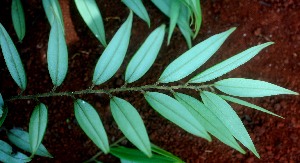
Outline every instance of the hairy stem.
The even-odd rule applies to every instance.
[[[124,87],[108,89],[100,89],[96,90],[88,89],[78,91],[70,92],[51,92],[38,94],[32,95],[20,95],[12,97],[6,100],[7,101],[19,100],[24,99],[35,99],[48,97],[63,96],[69,96],[71,97],[75,95],[90,94],[107,94],[109,95],[113,93],[122,92],[126,92],[135,91],[142,92],[152,90],[173,90],[184,89],[197,90],[210,87],[213,85],[199,85],[201,86],[195,85],[186,85],[166,86],[160,86],[153,84],[155,85],[148,85],[136,87]]]

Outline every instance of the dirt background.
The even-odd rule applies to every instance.
[[[192,42],[195,44],[214,34],[220,33],[232,27],[238,27],[221,48],[198,72],[243,50],[252,46],[269,41],[274,41],[276,44],[269,47],[242,67],[222,77],[242,77],[263,80],[300,92],[299,80],[300,64],[300,1],[296,0],[202,0],[203,22],[199,36]],[[137,108],[144,121],[152,142],[173,153],[188,162],[300,162],[300,117],[300,101],[299,96],[278,96],[248,100],[286,118],[284,120],[256,111],[235,105],[234,107],[244,123],[262,159],[257,159],[251,152],[243,155],[226,146],[214,138],[211,144],[202,139],[192,136],[161,117],[147,105],[141,94],[122,93],[116,95],[129,101]],[[33,94],[51,91],[52,85],[48,73],[46,61],[46,53],[50,27],[45,15],[40,0],[23,1],[26,20],[26,34],[22,43],[17,43],[17,37],[12,26],[10,8],[11,0],[1,0],[0,5],[0,21],[8,31],[15,42],[24,64],[28,78],[28,86],[24,94]],[[88,159],[99,151],[79,127],[74,117],[72,99],[66,97],[40,98],[49,108],[49,122],[43,143],[55,158],[51,159],[37,157],[32,162],[81,162]],[[56,91],[73,91],[88,88],[91,84],[91,78],[95,64],[104,49],[85,25],[77,10],[73,1],[60,1],[64,19],[69,53],[69,72],[62,86]],[[135,15],[130,45],[123,65],[114,78],[99,87],[103,88],[118,87],[123,84],[124,71],[129,60],[150,32],[163,23],[168,24],[168,20],[150,1],[144,1],[151,18],[151,29]],[[179,31],[175,30],[170,46],[163,46],[156,62],[149,72],[138,82],[132,85],[141,85],[154,83],[165,67],[174,59],[187,50],[186,44]],[[122,23],[127,18],[129,11],[119,0],[108,1],[100,0],[98,2],[104,20],[107,38],[108,42]],[[3,126],[8,129],[18,127],[28,131],[29,116],[37,102],[33,100],[21,100],[8,103],[9,113]],[[98,110],[107,131],[111,143],[122,137],[109,111],[108,97],[103,95],[91,95],[87,96],[78,96],[93,105]],[[15,95],[19,92],[18,88],[11,78],[5,65],[2,53],[0,53],[0,91],[5,98]],[[106,162],[119,162],[110,155],[100,155],[99,160]],[[3,130],[0,134],[0,140],[8,140]],[[187,92],[196,96],[195,92]],[[122,143],[129,145],[126,141]]]

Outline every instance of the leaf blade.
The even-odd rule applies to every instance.
[[[93,84],[98,85],[99,85],[105,82],[111,78],[117,71],[121,65],[124,59],[129,43],[130,36],[131,32],[132,23],[133,15],[131,11],[127,19],[122,25],[116,33],[108,45],[99,59],[97,63],[94,71],[93,80]]]
[[[110,101],[110,105],[112,114],[115,120],[119,127],[119,128],[130,142],[131,142],[139,149],[145,154],[149,157],[152,157],[150,142],[147,132],[142,119],[139,114],[133,106],[128,102],[120,98],[114,96]]]
[[[180,11],[180,1],[176,0],[174,0],[171,2],[170,15],[170,22],[168,35],[167,44],[168,46],[170,43],[171,37],[175,28],[176,24],[177,23]]]
[[[18,152],[14,154],[13,155],[12,147],[10,145],[5,142],[1,140],[0,141],[0,161],[5,162],[14,163],[18,163],[29,162],[31,159],[27,156],[19,152]]]
[[[165,30],[165,25],[161,25],[161,26],[157,28],[150,34],[130,61],[126,69],[125,76],[125,80],[127,83],[131,83],[138,80],[139,79],[148,71],[153,64],[157,56],[162,44],[164,36]]]
[[[105,48],[107,46],[105,34],[105,30],[103,21],[101,13],[99,9],[95,0],[75,0],[75,3],[78,10],[83,19],[89,28]]]
[[[53,23],[54,20],[55,22],[55,19],[58,19],[62,29],[63,29],[63,34],[64,32],[64,25],[62,13],[59,2],[57,1],[59,0],[42,0],[42,4],[47,17],[48,21],[52,27]]]
[[[150,106],[164,117],[177,125],[188,132],[200,137],[201,137],[211,142],[211,138],[201,124],[188,112],[186,108],[177,101],[171,97],[167,95],[161,93],[155,92],[145,92],[144,96],[146,100],[150,105]]]
[[[235,29],[236,28],[232,28],[228,30],[219,34],[214,35],[198,44],[189,50],[184,53],[168,65],[167,67],[163,72],[158,81],[161,83],[167,83],[177,81],[189,75],[207,61],[218,49],[223,43],[226,39]]]
[[[298,93],[284,88],[271,83],[266,82],[264,81],[256,80],[241,78],[227,78],[229,79],[224,79],[216,82],[214,83],[214,87],[223,92],[230,95],[242,97],[260,97],[276,95],[285,94],[294,95],[298,95]]]
[[[21,0],[12,0],[11,12],[12,18],[13,26],[17,34],[18,38],[20,42],[22,41],[25,35],[26,27],[25,22],[25,18],[23,9],[22,5]]]
[[[87,135],[103,152],[107,154],[109,151],[109,145],[107,136],[104,127],[98,114],[94,108],[88,103],[80,99],[78,99],[74,101],[74,109],[76,120],[77,120],[79,125]]]
[[[4,55],[5,62],[10,73],[10,74],[18,86],[23,90],[25,90],[26,89],[27,81],[26,75],[20,56],[13,42],[5,29],[0,22],[0,44],[2,49],[3,57]]]
[[[145,7],[142,2],[142,0],[122,0],[123,3],[129,8],[137,15],[143,20],[146,22],[149,27],[150,27],[150,19],[147,11]]]

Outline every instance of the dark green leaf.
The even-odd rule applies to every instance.
[[[1,127],[5,120],[7,116],[8,110],[7,106],[2,106],[4,107],[0,107],[0,110],[2,110],[2,115],[0,117],[0,127]]]
[[[164,156],[173,160],[174,160],[174,162],[180,163],[184,163],[184,161],[183,161],[179,158],[176,156],[175,156],[171,153],[153,144],[151,144],[152,151],[160,155]]]
[[[26,29],[24,13],[22,5],[21,0],[12,0],[11,12],[13,25],[19,39],[19,41],[22,41],[25,35],[25,29]]]

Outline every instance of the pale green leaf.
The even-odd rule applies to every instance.
[[[5,62],[12,77],[19,87],[23,90],[25,90],[26,89],[27,81],[25,72],[21,59],[17,50],[13,42],[5,29],[0,22],[0,43],[2,50],[3,55],[5,60]]]
[[[150,68],[153,64],[157,56],[162,44],[165,32],[165,25],[161,25],[161,26],[154,30],[148,37],[139,49],[135,54],[129,63],[126,70],[125,76],[125,80],[127,83],[131,83],[141,78]]]
[[[130,10],[130,14],[127,19],[119,29],[114,36],[108,45],[99,59],[96,65],[93,77],[93,84],[98,85],[99,85],[105,82],[111,78],[117,71],[121,65],[124,59],[126,52],[128,48],[130,37],[133,18],[133,14]]]
[[[54,19],[58,19],[60,27],[62,30],[64,34],[64,25],[62,13],[59,3],[59,1],[57,0],[42,0],[43,7],[46,14],[48,20],[51,26],[55,23],[52,22],[57,20]]]
[[[150,26],[150,19],[146,9],[142,2],[142,0],[122,0],[123,3],[129,8],[137,15],[148,24],[149,28]]]
[[[244,51],[226,60],[225,60],[218,64],[206,70],[194,77],[188,82],[191,83],[199,83],[209,81],[221,76],[231,71],[236,68],[245,63],[251,59],[263,49],[268,46],[274,43],[272,42],[268,42],[263,44],[255,46]]]
[[[244,97],[260,97],[276,95],[285,94],[298,95],[298,93],[284,88],[264,81],[256,80],[241,78],[228,78],[214,83],[214,87],[227,94],[235,96]]]
[[[209,141],[211,141],[211,138],[204,128],[185,107],[176,100],[169,96],[161,93],[155,92],[146,92],[144,95],[147,101],[152,107],[153,108],[164,117],[177,125],[188,132],[200,137],[207,139]]]
[[[177,81],[187,76],[193,72],[206,62],[219,48],[230,34],[236,29],[232,28],[224,32],[213,36],[198,44],[183,54],[175,60],[170,64],[168,66],[164,71],[160,77],[159,80],[160,83],[167,83]]]
[[[48,44],[47,58],[48,66],[49,73],[52,80],[52,83],[56,86],[60,86],[64,80],[66,76],[68,68],[68,54],[67,47],[62,27],[60,26],[59,19],[54,19],[51,28]],[[58,17],[53,17],[56,18]]]
[[[176,99],[189,110],[192,115],[202,124],[207,131],[224,143],[229,146],[235,149],[244,154],[245,152],[239,145],[230,132],[223,123],[219,120],[217,116],[216,116],[202,103],[196,99],[188,95],[187,95],[180,93],[176,93],[175,96]]]
[[[25,22],[25,18],[23,9],[22,5],[21,0],[12,0],[11,12],[12,18],[13,26],[16,32],[20,42],[22,41],[25,35],[25,31],[26,27]]]
[[[104,127],[98,114],[94,108],[88,103],[82,100],[78,99],[74,102],[74,106],[75,116],[77,121],[80,126],[87,135],[104,153],[108,153],[110,149],[108,140]]]
[[[99,9],[95,0],[75,0],[75,3],[78,10],[83,19],[87,25],[96,37],[101,43],[102,45],[106,47],[107,46],[105,34],[105,30],[101,13]]]
[[[227,102],[217,95],[210,92],[204,91],[200,93],[202,99],[206,107],[210,109],[222,122],[228,129],[234,137],[238,140],[246,147],[250,150],[259,158],[261,158],[256,150],[254,145],[247,131],[242,122],[236,113],[232,108]]]
[[[284,117],[278,115],[263,108],[259,106],[252,104],[248,102],[234,97],[222,95],[218,95],[225,100],[238,104],[249,107],[250,108],[258,110],[272,115],[275,116],[282,118]]]
[[[181,4],[179,0],[174,0],[171,2],[170,15],[170,24],[169,28],[168,37],[167,43],[169,46],[171,38],[171,37],[175,28],[176,24],[177,23],[180,11],[180,6],[181,8],[180,4]]]
[[[8,139],[15,145],[21,149],[23,149],[25,151],[30,152],[32,151],[30,146],[29,139],[29,133],[19,129],[12,129],[7,132]],[[52,158],[52,156],[47,150],[43,144],[40,144],[35,154],[41,156],[48,157]]]
[[[31,159],[27,156],[22,153],[18,152],[17,153],[13,153],[12,148],[10,145],[5,142],[1,140],[0,141],[0,160],[1,162],[10,163],[18,163],[29,162]]]
[[[149,157],[145,155],[141,151],[134,149],[120,146],[118,147],[112,147],[110,153],[116,157],[117,157],[124,160],[131,161],[135,163],[174,163],[174,160],[167,157],[162,156],[155,154],[152,155],[152,157]]]
[[[0,110],[2,111],[2,115],[0,117],[0,127],[1,127],[5,120],[7,116],[8,110],[7,106],[3,106],[1,107],[0,105]]]
[[[133,106],[128,102],[122,99],[117,97],[113,97],[110,101],[110,105],[112,114],[119,128],[123,133],[127,139],[131,142],[139,149],[145,154],[149,157],[152,157],[150,142],[147,132],[142,119],[139,114]]]
[[[175,161],[173,162],[180,163],[184,163],[184,161],[183,161],[179,158],[171,153],[153,144],[151,144],[151,147],[152,151],[160,155],[164,156],[173,160]]]
[[[46,107],[42,102],[35,107],[33,112],[30,118],[29,129],[29,141],[32,155],[34,155],[36,151],[40,145],[42,141],[46,130],[48,119],[48,112]]]

